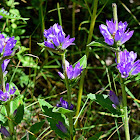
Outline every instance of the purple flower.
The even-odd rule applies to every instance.
[[[0,19],[4,17],[0,15]]]
[[[2,72],[5,72],[7,66],[10,61],[10,59],[5,59],[2,64],[1,66],[2,68]]]
[[[109,94],[109,98],[114,104],[111,105],[116,109],[116,105],[117,106],[120,104],[119,99],[114,92],[110,90]]]
[[[126,32],[127,25],[128,26],[127,22],[122,23],[122,22],[121,20],[118,24],[118,30],[116,27],[116,22],[113,22],[113,20],[109,21],[110,20],[106,20],[106,22],[107,26],[103,24],[102,24],[99,26],[101,34],[102,34],[104,38],[106,43],[109,45],[113,45],[114,43],[114,41],[118,43],[118,45],[122,45],[123,44],[131,38],[134,32],[135,31],[130,31],[129,33],[129,28]]]
[[[8,132],[6,128],[1,125],[1,127],[0,131],[4,136],[9,137],[10,137],[10,133]]]
[[[57,125],[56,123],[56,125],[58,128],[59,129],[64,133],[67,133],[67,129],[66,128],[60,120]]]
[[[135,61],[137,57],[137,53],[132,52],[134,51],[129,52],[126,50],[119,52],[119,63],[117,64],[117,68],[121,74],[122,79],[123,78],[126,78],[130,75],[135,75],[139,73],[140,71],[140,60]]]
[[[15,93],[16,90],[14,86],[12,89],[9,89],[9,83],[7,83],[6,86],[6,92],[3,92],[0,88],[0,100],[3,101],[7,101],[7,99],[9,99],[11,95]]]
[[[73,68],[72,64],[71,66],[67,60],[65,60],[65,63],[66,71],[68,79],[74,79],[78,76],[80,75],[83,70],[82,67],[84,66],[80,66],[80,62],[77,63],[74,68]],[[58,72],[59,76],[63,79],[66,77],[60,72]]]
[[[0,53],[3,53],[4,58],[6,56],[10,56],[12,54],[13,50],[12,50],[15,45],[17,41],[17,39],[16,41],[14,37],[9,37],[5,38],[3,34],[0,34]]]
[[[72,104],[69,106],[68,102],[64,100],[63,101],[63,97],[60,98],[60,103],[55,106],[60,107],[64,107],[62,108],[73,110],[74,105]]]
[[[55,24],[52,26],[47,30],[45,28],[44,32],[44,36],[47,40],[45,41],[44,39],[44,42],[45,46],[53,49],[57,49],[55,48],[59,49],[59,48],[63,50],[67,48],[68,46],[73,45],[75,44],[73,43],[72,42],[76,39],[74,38],[70,38],[69,34],[66,38],[65,35],[66,37],[65,33],[64,33],[62,28],[61,25]]]

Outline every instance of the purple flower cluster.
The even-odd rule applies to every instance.
[[[3,55],[3,57],[8,56],[10,56],[12,54],[13,50],[12,50],[15,45],[17,41],[17,39],[16,41],[14,37],[9,37],[5,38],[3,34],[0,34],[0,53],[4,54]]]
[[[62,108],[73,110],[74,105],[72,104],[69,106],[68,102],[64,100],[63,101],[63,97],[60,98],[60,103],[55,106],[60,107],[64,107]]]
[[[67,60],[65,60],[65,63],[66,71],[68,79],[74,79],[78,76],[80,75],[83,70],[82,67],[84,66],[80,66],[80,62],[77,63],[74,68],[73,68],[72,64],[71,66]],[[66,77],[60,72],[58,72],[59,76],[63,79]]]
[[[45,28],[44,32],[44,36],[47,40],[48,41],[44,41],[45,46],[50,48],[54,49],[58,48],[56,49],[61,49],[63,50],[67,48],[68,46],[73,45],[75,44],[73,43],[72,42],[76,39],[74,38],[70,38],[70,36],[69,34],[66,38],[65,35],[65,33],[64,33],[62,28],[61,25],[55,24],[47,30]]]
[[[109,94],[109,98],[114,104],[111,105],[116,109],[116,105],[117,106],[120,104],[119,99],[114,92],[110,90]]]
[[[104,38],[106,43],[109,45],[113,45],[114,43],[114,41],[118,43],[118,45],[122,45],[123,44],[127,41],[132,37],[134,31],[130,31],[129,33],[129,28],[126,32],[127,25],[128,26],[127,22],[122,23],[122,22],[121,20],[118,24],[118,30],[116,27],[116,22],[113,22],[113,20],[109,21],[110,20],[106,20],[106,22],[107,26],[103,24],[102,24],[99,26],[101,34],[102,34]]]
[[[67,129],[66,128],[60,120],[57,125],[56,123],[56,125],[58,128],[59,129],[64,133],[67,133]]]
[[[13,89],[9,89],[9,83],[7,83],[6,86],[6,92],[3,92],[0,88],[0,100],[3,101],[7,101],[10,97],[11,95],[15,93],[16,90],[14,86]]]
[[[121,61],[117,64],[117,68],[121,74],[122,79],[123,78],[126,78],[130,75],[135,75],[139,73],[140,71],[140,60],[135,61],[137,57],[137,53],[132,52],[134,51],[129,52],[126,50],[119,52],[119,59]]]

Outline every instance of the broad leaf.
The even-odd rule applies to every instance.
[[[22,121],[24,113],[24,105],[20,104],[18,108],[17,107],[16,117],[15,115],[15,120],[16,124],[18,124]]]
[[[80,62],[80,66],[84,66],[81,68],[86,68],[87,64],[87,58],[85,54],[83,57],[76,62],[73,66],[74,68],[75,66],[78,62]]]
[[[115,115],[117,117],[122,117],[120,115],[122,114],[117,110],[112,107],[112,103],[113,105],[112,101],[108,98],[108,95],[100,94],[93,94],[91,93],[87,95],[89,99],[90,98],[92,101],[93,99],[96,103],[100,104],[103,108],[105,108],[112,113],[114,114],[112,115]]]
[[[65,138],[68,137],[68,133],[64,133],[59,129],[58,128],[56,125],[56,123],[57,125],[60,120],[66,128],[64,117],[63,119],[62,115],[60,113],[56,113],[52,112],[52,108],[48,108],[47,106],[43,106],[42,109],[43,107],[44,113],[47,117],[47,119],[50,124],[51,129],[55,131],[55,133],[59,135],[61,138]]]
[[[140,140],[140,135],[138,136],[137,136],[132,140]]]

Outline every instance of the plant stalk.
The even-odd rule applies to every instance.
[[[66,71],[65,58],[65,53],[67,52],[65,52],[61,55],[62,59],[63,71],[65,78],[65,83],[67,91],[68,101],[69,108],[71,105],[71,87],[69,83],[69,79],[68,79]],[[73,138],[73,125],[72,114],[69,114],[68,116],[69,124],[70,136],[70,140],[74,139]]]
[[[125,89],[124,81],[123,78],[122,79],[120,72],[119,74],[120,80],[122,92],[122,96],[123,100],[122,98],[123,106],[123,115],[122,119],[124,123],[125,131],[126,140],[130,140],[129,125],[128,119],[127,104],[127,97]],[[117,6],[114,2],[112,5],[113,10],[113,14],[114,22],[116,22],[116,27],[118,30],[118,23],[117,10]],[[119,63],[120,62],[119,53],[120,52],[116,52],[117,59],[117,63]],[[117,47],[116,42],[114,46]]]
[[[94,0],[94,6],[93,13],[92,13],[90,26],[89,33],[87,41],[87,45],[88,44],[91,42],[92,38],[92,36],[95,24],[96,18],[97,8],[98,4],[98,0]],[[83,90],[84,80],[86,73],[86,69],[84,69],[82,74],[81,77],[79,87],[78,98],[76,112],[76,118],[78,116],[80,109],[82,96]],[[89,50],[89,46],[86,46],[86,50],[85,54],[86,54],[88,60]],[[77,126],[78,119],[77,122],[75,124],[75,129]]]

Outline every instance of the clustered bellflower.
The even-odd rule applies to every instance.
[[[0,88],[0,100],[3,101],[7,101],[10,97],[11,95],[15,93],[16,90],[14,86],[11,90],[9,87],[9,83],[7,83],[6,86],[6,91],[4,93]]]
[[[117,68],[121,74],[122,79],[123,78],[126,78],[130,75],[135,75],[139,73],[140,71],[140,60],[135,61],[137,57],[137,53],[135,53],[132,51],[130,52],[126,50],[119,52],[119,57],[120,61],[117,65]]]
[[[74,79],[78,76],[80,75],[83,70],[82,67],[84,66],[80,66],[80,62],[77,63],[74,68],[73,68],[72,64],[71,66],[67,60],[65,60],[65,63],[66,71],[68,79]],[[60,72],[58,72],[59,76],[63,79],[65,79],[65,76]]]
[[[114,92],[110,90],[109,93],[109,99],[113,102],[112,106],[116,109],[116,105],[117,106],[120,104],[119,99]]]
[[[63,50],[67,48],[68,46],[73,45],[74,45],[73,40],[74,42],[75,38],[70,38],[70,35],[69,35],[66,37],[65,33],[64,33],[61,25],[59,25],[56,23],[47,30],[45,28],[44,33],[44,37],[48,40],[44,40],[44,45],[47,47],[54,49],[61,49]]]
[[[56,123],[57,128],[61,130],[63,133],[67,133],[67,129],[66,128],[60,120],[57,125]]]
[[[127,25],[128,26],[127,22],[124,22],[124,24],[121,20],[118,24],[118,30],[116,27],[116,20],[114,23],[113,20],[109,21],[110,20],[106,20],[106,22],[107,26],[103,24],[102,24],[99,26],[101,34],[102,34],[104,38],[106,43],[109,45],[113,45],[115,40],[115,43],[116,41],[118,45],[122,45],[123,44],[127,41],[132,37],[134,31],[130,31],[129,33],[129,28],[126,32]]]
[[[5,38],[3,34],[0,34],[0,53],[3,54],[3,57],[8,56],[10,56],[12,54],[13,50],[12,50],[15,45],[17,41],[17,39],[16,41],[14,37],[9,37]]]
[[[58,107],[64,107],[62,108],[73,110],[74,105],[72,104],[69,106],[68,102],[64,100],[63,101],[63,97],[60,98],[60,103],[55,105]]]

